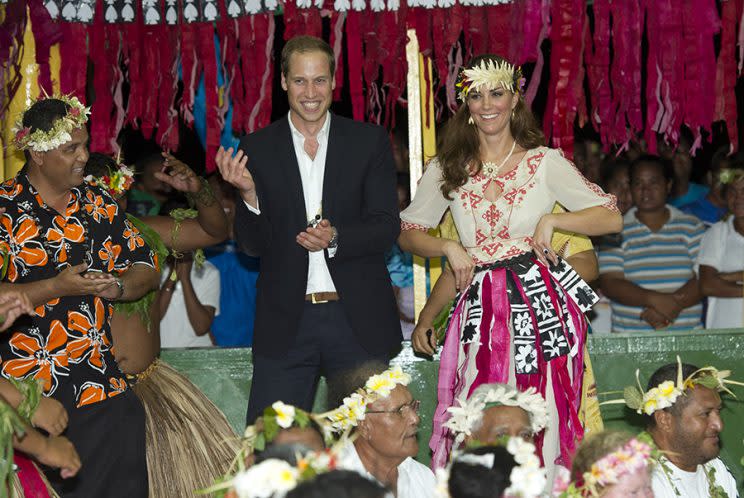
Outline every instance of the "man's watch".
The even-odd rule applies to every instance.
[[[332,231],[332,236],[328,244],[328,249],[336,249],[338,246],[338,232],[336,228],[335,227],[331,227]]]

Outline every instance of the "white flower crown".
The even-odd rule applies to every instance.
[[[531,423],[531,430],[536,434],[545,428],[547,421],[547,405],[543,397],[532,386],[523,392],[506,386],[501,385],[482,391],[476,392],[466,401],[457,400],[460,406],[449,407],[448,411],[452,416],[443,424],[455,434],[455,446],[462,442],[466,436],[470,436],[478,423],[482,420],[484,410],[488,404],[500,404],[506,406],[514,406],[522,408],[528,413]]]
[[[410,375],[402,371],[401,366],[395,366],[379,374],[371,376],[366,382],[364,387],[344,399],[342,406],[321,415],[330,422],[331,431],[335,433],[346,433],[358,424],[365,416],[367,406],[379,399],[388,397],[392,391],[398,385],[407,386],[411,379]]]

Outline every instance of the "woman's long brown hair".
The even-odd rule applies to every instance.
[[[452,200],[450,193],[466,183],[470,173],[469,166],[477,163],[477,169],[475,173],[479,172],[482,166],[480,158],[480,144],[476,127],[468,123],[470,117],[467,102],[464,102],[450,120],[445,124],[439,137],[437,149],[439,152],[437,156],[442,170],[442,179],[441,190],[446,199]],[[531,111],[527,106],[521,93],[510,121],[510,131],[517,144],[526,150],[545,145],[545,137]],[[506,60],[500,56],[492,54],[478,55],[470,61],[466,67],[470,69],[478,65],[485,60],[492,60],[495,64]],[[515,88],[519,87],[515,81]]]

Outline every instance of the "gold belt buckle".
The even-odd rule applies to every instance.
[[[324,300],[316,299],[316,295],[319,293],[311,293],[311,303],[314,304],[323,304],[328,302],[328,300]]]

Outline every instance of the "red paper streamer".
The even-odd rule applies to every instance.
[[[215,156],[220,145],[220,137],[223,126],[219,118],[219,100],[217,80],[217,63],[214,42],[214,32],[212,24],[201,23],[196,26],[197,54],[203,69],[204,81],[206,116],[206,141],[205,145],[206,155],[206,170],[208,174],[216,170]]]
[[[275,25],[273,14],[269,13],[261,15],[254,16],[254,38],[257,60],[261,63],[254,67],[260,72],[255,75],[260,83],[256,100],[247,102],[251,107],[248,117],[248,132],[265,127],[270,123],[271,115],[272,87],[274,66],[272,46],[274,41]]]
[[[610,0],[595,0],[593,4],[594,26],[593,37],[587,36],[585,61],[590,90],[589,95],[591,102],[590,118],[594,128],[599,132],[602,143],[608,146],[610,142],[611,124],[610,120],[611,112],[612,96],[610,74]]]
[[[80,23],[59,23],[63,32],[63,37],[60,42],[60,88],[62,93],[75,95],[81,102],[86,103],[86,92],[87,58],[80,54],[87,54],[87,26]]]
[[[175,107],[175,100],[178,88],[178,77],[177,70],[179,47],[179,38],[176,28],[169,26],[162,26],[160,32],[161,38],[158,46],[161,71],[161,81],[158,89],[157,110],[158,121],[157,126],[156,140],[163,150],[171,152],[176,150],[179,144],[178,113]]]
[[[363,56],[362,51],[362,41],[359,20],[364,14],[354,11],[349,11],[347,18],[346,38],[347,46],[347,54],[349,86],[352,108],[353,120],[363,121],[365,112],[364,93],[362,81]]]
[[[728,136],[731,146],[731,152],[738,150],[737,108],[735,91],[736,79],[736,41],[737,7],[735,1],[722,2],[722,19],[721,50],[717,61],[716,72],[715,93],[716,97],[714,119],[725,121]]]
[[[93,23],[90,29],[90,39],[89,56],[93,66],[93,79],[94,101],[91,110],[91,122],[90,151],[110,154],[114,152],[111,146],[110,138],[113,97],[111,90],[113,82],[113,68],[116,62],[108,60],[106,49],[106,28],[103,9],[98,8],[95,12]]]
[[[582,97],[581,86],[583,81],[582,62],[583,53],[582,49],[583,29],[586,17],[583,0],[555,0],[551,6],[552,25],[551,30],[551,80],[544,122],[544,128],[548,136],[552,136],[553,145],[560,148],[569,159],[573,156],[574,133],[573,128],[578,108],[578,100]]]

